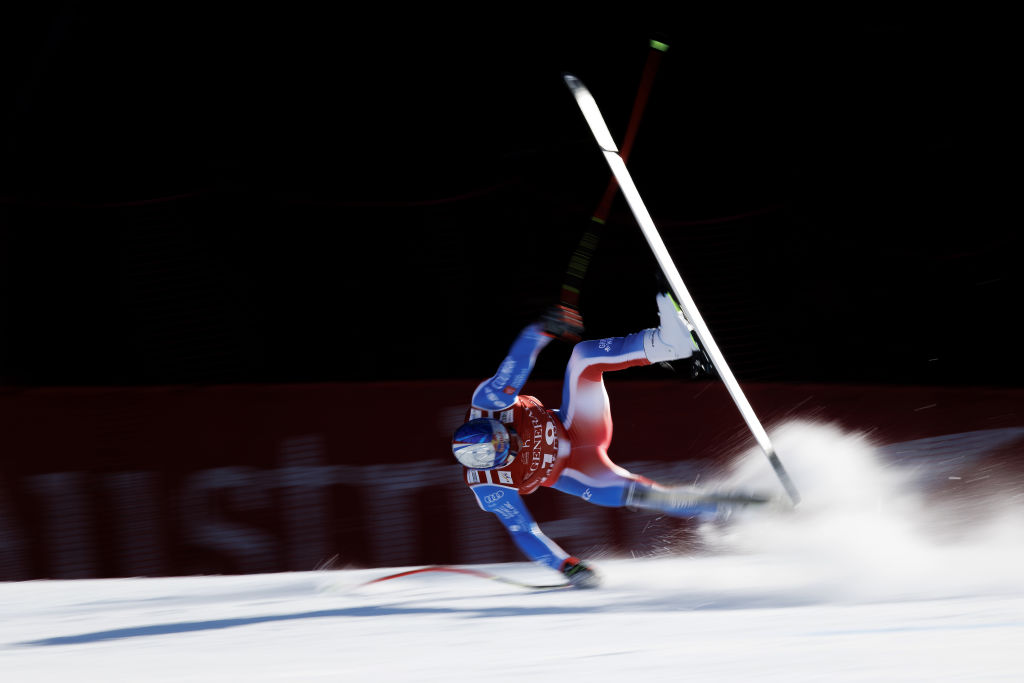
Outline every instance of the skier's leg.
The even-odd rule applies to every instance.
[[[603,380],[603,372],[650,364],[644,349],[644,337],[650,332],[646,330],[626,336],[584,341],[576,344],[566,368],[562,401],[559,416],[568,433],[571,448],[568,462],[559,479],[550,486],[556,489],[602,506],[619,507],[624,504],[626,491],[631,482],[640,478],[612,462],[606,454],[612,437],[612,420],[609,399]]]
[[[695,490],[684,487],[667,487],[646,477],[630,472],[611,461],[603,450],[590,447],[578,450],[574,447],[568,464],[550,488],[579,497],[588,502],[605,507],[625,507],[663,513],[675,517],[686,518],[722,515],[728,508],[729,503],[716,501]]]
[[[579,497],[588,502],[607,507],[621,507],[628,504],[628,494],[634,485],[650,485],[654,482],[630,472],[612,462],[602,449],[587,447],[578,449],[574,447],[568,464],[551,488]]]
[[[603,377],[604,372],[687,357],[694,351],[685,321],[665,294],[658,296],[661,326],[629,335],[582,342],[575,346],[566,369],[560,417],[568,433],[571,449],[569,460],[559,479],[551,487],[599,505],[611,507],[629,506],[655,510],[682,517],[686,517],[713,512],[715,506],[688,504],[678,497],[668,498],[651,494],[668,489],[645,477],[634,474],[614,463],[606,454],[612,438],[612,420],[610,403]]]
[[[574,447],[588,445],[608,448],[612,434],[612,422],[608,395],[603,380],[603,372],[650,364],[644,349],[644,339],[650,331],[646,330],[626,336],[584,341],[575,345],[566,368],[563,386],[562,403],[559,413],[561,421],[570,434],[570,440]]]
[[[578,430],[594,438],[582,441],[572,440],[573,444],[581,443],[608,446],[611,439],[611,419],[607,393],[603,381],[603,373],[631,367],[686,358],[692,355],[695,349],[688,323],[665,293],[656,296],[661,326],[644,330],[626,336],[584,341],[575,345],[565,371],[560,419],[570,432],[578,421],[581,425]]]

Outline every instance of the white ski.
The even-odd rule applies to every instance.
[[[620,186],[622,192],[669,284],[684,315],[691,324],[703,349],[716,369],[757,442],[767,457],[794,506],[800,502],[799,493],[777,455],[767,434],[737,382],[700,314],[677,269],[619,153],[612,136],[594,99],[587,88],[573,75],[564,73],[564,78]]]

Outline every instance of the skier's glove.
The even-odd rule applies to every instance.
[[[545,312],[540,321],[544,332],[563,341],[574,343],[581,341],[584,328],[581,314],[577,309],[564,305],[552,306]]]
[[[600,577],[592,569],[579,559],[575,557],[570,557],[562,564],[561,571],[566,577],[573,587],[580,589],[597,588],[600,584]]]

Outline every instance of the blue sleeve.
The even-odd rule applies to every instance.
[[[539,353],[554,337],[543,332],[539,323],[534,323],[523,329],[513,343],[507,355],[494,376],[478,385],[473,395],[472,406],[486,410],[501,410],[513,404],[533,368]]]
[[[505,527],[518,547],[530,560],[558,571],[569,556],[564,550],[542,532],[527,509],[519,492],[515,488],[489,484],[482,484],[471,487],[482,509],[494,513]]]

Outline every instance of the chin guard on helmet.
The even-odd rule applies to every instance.
[[[516,432],[494,418],[478,418],[469,421],[462,425],[455,431],[452,441],[452,450],[455,457],[465,467],[481,470],[497,469],[506,466],[515,460],[519,447],[519,441]]]

